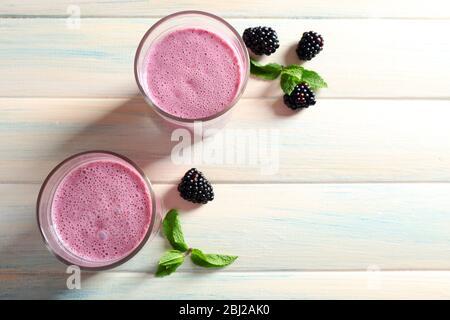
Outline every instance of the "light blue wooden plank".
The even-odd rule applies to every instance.
[[[126,155],[138,163],[146,172],[153,182],[176,183],[189,167],[199,166],[206,172],[208,177],[216,182],[288,182],[292,183],[321,182],[450,182],[450,128],[447,120],[450,116],[450,100],[366,100],[322,99],[313,107],[296,114],[286,107],[280,99],[244,99],[237,104],[224,134],[236,134],[235,139],[228,139],[229,143],[218,144],[224,155],[231,155],[235,160],[240,143],[249,146],[249,135],[261,132],[278,139],[258,138],[255,149],[248,147],[238,154],[244,158],[243,164],[234,162],[227,165],[223,156],[218,163],[208,161],[189,161],[183,166],[171,160],[172,148],[180,142],[171,140],[172,129],[165,125],[157,114],[141,98],[128,99],[0,99],[0,182],[13,183],[40,183],[54,166],[65,158],[77,152],[96,149],[107,149]],[[264,173],[268,158],[273,171]],[[265,148],[269,150],[269,157],[258,153]],[[252,157],[258,161],[254,164],[249,163]]]
[[[0,274],[0,299],[131,299],[292,299],[450,299],[450,272],[381,272],[372,270],[367,272],[243,272],[225,273],[221,272],[195,273],[177,273],[165,278],[157,278],[145,273],[102,273],[90,274],[82,273],[80,289],[67,289],[66,283],[68,275],[63,273],[55,274]]]

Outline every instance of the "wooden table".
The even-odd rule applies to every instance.
[[[1,0],[0,13],[0,298],[140,298],[144,299],[289,298],[450,298],[450,41],[450,7],[447,1],[325,0],[285,1],[175,1],[27,0]],[[279,171],[273,175],[263,175],[258,168],[231,166],[204,165],[200,167],[212,181],[216,192],[216,201],[196,209],[177,198],[174,186],[190,165],[175,165],[169,157],[173,146],[169,131],[138,94],[133,74],[134,52],[144,32],[163,15],[185,9],[202,9],[225,17],[240,33],[248,26],[267,25],[277,29],[281,43],[280,51],[263,62],[296,63],[294,48],[303,31],[315,30],[325,37],[325,50],[304,66],[321,72],[330,87],[320,92],[316,106],[294,114],[283,105],[278,83],[262,81],[252,78],[226,129],[275,129],[279,134]],[[168,246],[160,235],[130,261],[111,271],[95,273],[82,272],[82,290],[68,290],[66,268],[47,251],[40,238],[35,219],[35,202],[40,185],[49,171],[68,155],[91,149],[105,149],[124,154],[137,162],[150,177],[166,208],[177,207],[183,212],[181,218],[189,244],[211,251],[227,252],[241,256],[234,265],[220,271],[204,271],[188,262],[170,277],[160,279],[153,276],[159,256]]]

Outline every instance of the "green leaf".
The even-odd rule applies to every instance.
[[[191,255],[191,259],[194,264],[207,268],[218,268],[227,266],[234,262],[238,257],[234,256],[215,254],[204,254],[201,250],[197,249],[193,249]]]
[[[284,67],[281,73],[281,78],[280,85],[282,89],[286,94],[290,94],[296,85],[302,82],[306,82],[313,91],[315,91],[320,88],[327,87],[327,83],[323,80],[317,72],[310,70],[308,70],[299,65],[293,64],[286,67]]]
[[[250,59],[250,73],[260,78],[267,80],[273,80],[277,78],[280,74],[283,68],[283,66],[279,64],[275,63],[271,63],[264,65],[256,61],[257,60]]]
[[[281,78],[280,85],[284,93],[288,94],[289,96],[294,89],[297,84],[301,82],[301,78],[299,78],[288,73],[282,73]]]
[[[168,240],[174,249],[179,250],[183,252],[187,251],[189,248],[185,241],[178,216],[178,211],[175,209],[171,209],[166,215],[163,222],[163,231]]]
[[[175,271],[179,266],[183,264],[184,260],[184,256],[185,256],[183,252],[176,250],[169,250],[160,258],[158,268],[156,272],[156,276],[161,277],[169,275]]]
[[[283,68],[282,73],[283,74],[288,74],[290,75],[298,78],[301,79],[303,74],[304,69],[302,66],[294,64],[292,64],[288,66]]]
[[[170,250],[166,252],[164,254],[160,259],[159,262],[160,265],[168,266],[171,265],[178,264],[184,260],[184,253],[178,250]]]
[[[289,96],[293,90],[297,84],[298,84],[302,81],[302,77],[304,68],[300,66],[295,64],[291,64],[290,66],[284,67],[281,74],[281,78],[280,85],[284,93],[288,94]]]
[[[311,90],[315,91],[318,89],[327,87],[327,84],[324,80],[317,72],[310,70],[305,69],[303,70],[302,81],[303,81],[307,83],[311,89]]]

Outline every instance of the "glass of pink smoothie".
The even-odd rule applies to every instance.
[[[172,123],[186,127],[191,127],[194,121],[202,121],[204,125],[219,123],[223,121],[240,98],[245,88],[249,74],[249,56],[245,45],[238,32],[229,24],[221,18],[209,13],[198,11],[184,11],[167,16],[156,23],[147,31],[140,43],[135,56],[135,76],[140,91],[153,109],[164,118]]]
[[[37,217],[41,233],[49,250],[65,263],[87,269],[98,270],[115,267],[131,258],[141,249],[148,239],[158,231],[161,219],[157,201],[149,181],[141,169],[130,160],[120,155],[105,151],[91,151],[75,155],[65,160],[55,167],[42,185],[37,202]]]

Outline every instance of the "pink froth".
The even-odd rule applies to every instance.
[[[57,235],[67,250],[84,259],[92,261],[105,261],[119,259],[128,255],[142,242],[150,226],[152,213],[151,201],[148,186],[140,174],[131,166],[111,160],[100,160],[85,164],[75,169],[64,178],[57,188],[52,204],[52,219]]]
[[[212,116],[226,109],[233,101],[238,93],[241,82],[242,69],[235,50],[222,38],[217,34],[203,29],[187,28],[173,31],[157,41],[150,49],[146,61],[148,93],[151,99],[157,106],[168,114],[186,119],[198,119]]]

